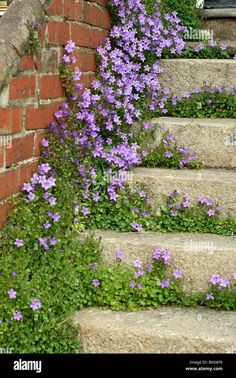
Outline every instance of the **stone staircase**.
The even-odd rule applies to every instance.
[[[80,311],[74,316],[74,323],[78,325],[85,352],[90,353],[236,353],[236,312],[219,311],[202,308],[186,308],[171,306],[164,306],[154,310],[127,312],[121,312],[91,308]],[[154,146],[160,138],[160,131],[168,130],[174,134],[179,145],[189,146],[204,163],[205,168],[197,171],[193,170],[150,169],[141,167],[134,169],[133,182],[137,185],[144,183],[148,186],[152,194],[156,196],[178,189],[184,194],[188,192],[194,200],[201,194],[213,199],[221,205],[223,216],[236,216],[236,141],[234,141],[236,133],[236,119],[186,119],[164,117],[152,120],[153,125],[157,126]],[[206,290],[212,274],[217,273],[225,277],[231,277],[236,270],[236,236],[228,237],[208,234],[174,233],[161,234],[156,232],[132,233],[123,233],[108,231],[97,231],[96,236],[100,238],[103,248],[103,258],[108,264],[112,264],[115,251],[122,250],[125,254],[125,260],[128,264],[136,258],[145,261],[155,246],[171,248],[172,263],[183,272],[183,285],[186,290],[196,289],[202,291]],[[186,91],[190,92],[196,87],[225,85],[234,86],[236,82],[236,60],[214,60],[174,59],[162,61],[165,71],[162,75],[162,85],[169,87],[174,95],[181,95]],[[219,25],[208,19],[204,27],[217,29],[217,38],[220,42]],[[236,42],[236,35],[231,39],[229,34],[224,34],[222,38]],[[210,248],[193,248],[197,245],[206,245]],[[229,22],[235,24],[235,16]],[[224,18],[222,29],[227,23]]]

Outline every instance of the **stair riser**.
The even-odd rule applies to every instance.
[[[174,134],[178,146],[186,146],[190,147],[191,151],[196,153],[199,160],[202,161],[205,167],[214,168],[236,168],[236,120],[231,123],[230,125],[222,119],[221,124],[218,119],[214,126],[214,121],[208,123],[195,120],[194,121],[190,119],[185,121],[172,120],[168,118],[153,119],[151,122],[155,130],[155,137],[153,147],[157,146],[164,132],[169,130],[169,132]]]
[[[216,19],[212,19],[204,20],[203,22],[202,29],[209,30],[213,32],[213,39],[216,41],[221,41],[226,40],[235,41],[236,39],[236,18],[214,18]]]
[[[168,247],[171,252],[171,265],[169,271],[170,277],[176,267],[183,273],[183,277],[181,280],[181,284],[186,291],[187,292],[194,290],[205,292],[209,289],[209,282],[212,275],[218,273],[222,277],[232,278],[233,274],[236,270],[236,250],[231,249],[223,251],[216,246],[209,235],[208,240],[200,240],[197,242],[188,238],[183,244],[182,247],[170,242],[170,238],[166,237],[166,241],[164,240],[164,236],[154,243],[143,243],[141,242],[133,244],[125,241],[125,235],[121,238],[116,240],[102,239],[103,251],[102,253],[103,259],[106,263],[111,264],[115,262],[115,252],[119,250],[123,251],[125,255],[125,263],[132,265],[134,260],[139,259],[144,262],[151,261],[151,257],[154,249],[158,246],[164,249]]]
[[[213,200],[215,204],[219,204],[221,207],[221,215],[225,217],[231,216],[236,217],[236,181],[229,181],[219,180],[217,177],[217,171],[215,180],[205,180],[205,175],[200,171],[190,177],[177,175],[171,173],[167,174],[165,169],[163,175],[159,175],[155,177],[152,175],[150,170],[150,175],[146,174],[144,175],[138,170],[134,170],[133,185],[138,187],[142,184],[147,186],[153,198],[157,198],[158,202],[164,193],[167,195],[174,190],[179,190],[183,194],[188,193],[192,199],[192,203],[196,203],[199,195],[202,195]],[[189,172],[184,172],[185,174]]]
[[[232,88],[236,83],[236,60],[190,59],[171,59],[169,60],[161,60],[164,71],[160,76],[160,82],[163,87],[168,88],[173,95],[182,96],[184,92],[194,92],[194,88],[202,88],[206,86],[215,87],[229,84],[229,88]]]
[[[161,306],[155,310],[128,312],[104,310],[92,308],[82,310],[77,313],[73,319],[73,323],[80,328],[80,338],[83,344],[85,353],[236,353],[235,328],[235,314],[231,312],[207,310],[199,307],[194,309],[175,307]]]

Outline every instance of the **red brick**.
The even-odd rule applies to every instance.
[[[67,20],[77,21],[81,21],[83,17],[82,10],[82,1],[80,0],[72,0],[74,1],[68,0],[64,0],[64,15]]]
[[[40,97],[43,98],[54,98],[63,97],[64,95],[64,90],[59,76],[57,75],[49,75],[41,77],[40,84]]]
[[[48,42],[51,44],[58,44],[65,45],[66,43],[69,39],[69,25],[68,23],[56,22],[50,22],[48,25]]]
[[[111,28],[111,19],[110,14],[108,10],[109,9],[103,9],[101,15],[101,26],[102,28],[110,30]]]
[[[7,171],[0,174],[0,199],[3,199],[15,193],[19,192],[20,188],[19,181],[19,169],[15,169],[13,170],[7,170]]]
[[[92,74],[83,74],[81,75],[81,79],[80,81],[82,85],[83,83],[83,88],[87,88],[91,87],[92,82],[95,78],[95,73],[94,75]]]
[[[6,109],[0,109],[0,135],[2,134],[6,134],[11,132],[11,112],[9,108],[4,108]]]
[[[36,62],[35,60],[36,69],[41,72],[50,73],[48,72],[53,73],[58,71],[58,53],[56,49],[50,48],[51,49],[47,49],[39,50],[36,55]]]
[[[92,52],[80,51],[76,51],[74,55],[76,57],[77,61],[74,66],[78,66],[82,71],[96,71],[96,58],[95,53],[91,51]]]
[[[38,163],[37,162],[33,162],[25,165],[20,168],[19,181],[19,186],[21,191],[22,188],[24,183],[28,181],[32,176],[36,169],[38,165]]]
[[[0,167],[1,169],[4,165],[4,152],[5,146],[4,146],[2,142],[1,144],[1,134],[0,136]]]
[[[6,167],[8,167],[13,164],[29,159],[33,157],[34,140],[34,136],[35,135],[31,134],[23,137],[12,140],[12,144],[11,148],[6,148]]]
[[[105,39],[108,35],[109,34],[108,31],[102,30],[91,29],[91,46],[89,47],[96,48],[102,44],[103,44]]]
[[[75,24],[71,24],[71,38],[78,46],[85,47],[91,47],[93,44],[91,38],[91,28],[87,27],[89,26]]]
[[[9,134],[19,132],[21,131],[22,111],[21,108],[15,107],[10,108],[0,109],[0,135],[3,134]]]
[[[23,56],[25,57],[22,57],[19,65],[19,69],[23,71],[26,70],[30,70],[34,69],[34,62],[33,57]]]
[[[1,229],[6,221],[7,217],[7,215],[11,207],[8,201],[5,201],[0,203],[0,227]]]
[[[50,15],[60,15],[58,16],[62,15],[62,0],[53,0],[52,2],[47,9],[47,13]]]
[[[23,99],[29,98],[35,96],[36,80],[35,76],[20,76],[19,78],[15,78],[11,80],[10,87],[10,100]]]
[[[12,107],[11,110],[11,129],[12,133],[16,133],[21,131],[22,129],[22,108],[18,107]]]
[[[95,4],[85,2],[84,4],[83,11],[83,21],[86,23],[91,24],[89,25],[100,26],[101,24],[101,9],[94,5]]]
[[[41,143],[44,137],[45,137],[45,133],[43,132],[37,132],[35,136],[34,149],[34,156],[39,157],[41,153]]]
[[[45,44],[46,41],[45,40],[46,33],[47,27],[48,24],[45,22],[43,22],[41,26],[40,31],[39,38],[41,43]]]
[[[53,119],[54,114],[58,109],[61,103],[62,102],[55,102],[57,103],[46,105],[42,105],[38,107],[39,108],[35,110],[33,106],[29,106],[27,109],[26,118],[26,129],[40,129],[47,128],[49,124]]]
[[[93,0],[94,2],[105,7],[108,5],[109,0]]]

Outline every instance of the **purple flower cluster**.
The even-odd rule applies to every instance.
[[[170,250],[166,248],[162,250],[161,249],[160,247],[156,247],[153,252],[152,257],[153,260],[156,261],[164,261],[162,262],[166,265],[169,265],[171,261],[170,256]]]

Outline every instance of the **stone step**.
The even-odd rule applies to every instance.
[[[217,235],[209,234],[173,233],[159,233],[155,232],[133,233],[122,233],[111,231],[102,231],[98,230],[94,235],[101,240],[102,248],[102,257],[104,262],[111,264],[115,261],[115,252],[120,250],[124,252],[124,263],[131,265],[137,258],[144,262],[150,261],[154,248],[159,247],[163,249],[170,248],[171,258],[170,274],[176,269],[180,269],[183,275],[181,283],[186,291],[196,290],[204,292],[208,290],[210,279],[213,274],[220,274],[221,277],[233,279],[233,273],[236,272],[236,237],[226,237]]]
[[[231,8],[225,9],[208,9],[203,11],[203,15],[204,19],[202,23],[202,29],[213,30],[213,36],[214,40],[219,41],[224,40],[229,40],[236,41],[236,8],[229,9]]]
[[[148,187],[153,198],[159,200],[163,194],[168,194],[174,190],[178,190],[183,194],[188,193],[191,197],[192,200],[197,200],[199,195],[205,195],[205,197],[213,199],[215,203],[220,205],[222,210],[221,213],[224,216],[236,216],[236,174],[235,170],[217,169],[187,170],[180,170],[138,167],[134,169],[130,179],[135,186],[142,184],[144,184]]]
[[[202,161],[205,167],[214,168],[236,168],[236,119],[200,119],[182,118],[163,117],[154,119],[149,122],[154,126],[155,134],[153,147],[157,146],[164,132],[168,130],[174,134],[178,146],[188,146],[191,150],[197,154],[197,158]]]
[[[84,309],[76,313],[73,320],[75,325],[80,328],[79,336],[83,342],[84,353],[224,353],[236,353],[236,312],[217,311],[200,308],[183,308],[163,306],[157,309],[145,311],[127,312],[104,310],[93,308]]]
[[[220,39],[216,41],[218,45],[225,45],[228,50],[234,54],[236,53],[236,39],[232,41],[230,40]],[[188,47],[192,47],[194,48],[201,43],[204,43],[204,41],[185,41],[185,46]]]
[[[161,64],[164,69],[164,72],[160,74],[160,82],[162,86],[169,89],[172,95],[182,96],[184,92],[193,92],[195,88],[202,88],[206,86],[215,87],[224,85],[228,85],[231,89],[236,83],[236,61],[232,59],[180,59],[162,59]]]

